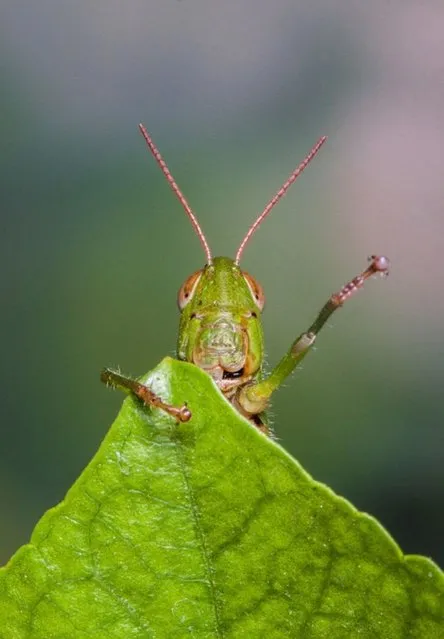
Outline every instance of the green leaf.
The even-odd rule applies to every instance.
[[[444,638],[444,576],[430,560],[416,556],[404,557],[395,543],[374,519],[355,510],[349,503],[309,477],[283,449],[237,415],[212,384],[208,376],[194,366],[167,358],[145,379],[164,399],[179,405],[186,400],[194,415],[189,423],[177,425],[161,411],[144,408],[134,398],[128,398],[97,454],[59,505],[47,512],[35,528],[30,544],[22,547],[0,573],[0,635],[1,639],[166,638],[288,638]]]

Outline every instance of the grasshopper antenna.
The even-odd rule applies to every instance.
[[[290,187],[304,170],[318,152],[327,139],[327,136],[322,136],[314,146],[302,162],[291,174],[274,196],[269,202],[261,213],[250,227],[240,245],[235,258],[235,264],[239,265],[240,259],[247,244],[252,236],[278,202],[286,193]]]
[[[167,165],[143,124],[139,124],[140,131],[145,140],[148,147],[167,180],[170,186],[177,197],[191,222],[204,250],[208,264],[212,264],[212,254],[205,236],[201,227],[196,217],[173,177],[169,170]]]

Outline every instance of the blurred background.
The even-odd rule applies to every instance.
[[[274,427],[282,445],[315,477],[382,521],[405,552],[426,554],[444,565],[444,342],[444,178],[444,8],[441,2],[375,1],[371,3],[246,0],[161,0],[121,2],[61,3],[54,0],[27,3],[5,0],[0,10],[1,102],[0,232],[1,332],[0,558],[3,563],[26,540],[43,512],[59,501],[93,455],[119,409],[122,397],[99,384],[99,370],[108,364],[138,376],[156,365],[163,356],[174,353],[178,322],[175,293],[186,276],[203,265],[204,255],[189,223],[138,133],[137,122],[144,121],[204,228],[214,253],[233,256],[250,223],[315,141],[326,132],[330,140],[245,250],[243,266],[263,284],[267,298],[264,320],[269,365],[274,364],[312,320],[329,295],[364,267],[369,253],[388,254],[393,266],[389,279],[372,282],[334,317],[319,339],[317,349],[277,395],[273,405]]]

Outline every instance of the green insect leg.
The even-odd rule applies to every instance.
[[[243,410],[252,415],[263,412],[265,409],[272,394],[302,361],[313,345],[319,332],[333,313],[339,308],[356,292],[360,289],[368,278],[375,274],[388,275],[389,267],[389,260],[385,257],[371,256],[369,266],[359,275],[342,287],[340,291],[332,295],[319,313],[312,325],[293,342],[292,346],[266,379],[258,383],[245,386],[239,393],[238,401]]]

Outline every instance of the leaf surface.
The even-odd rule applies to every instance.
[[[172,638],[354,638],[444,638],[444,575],[431,560],[417,556],[403,556],[396,544],[373,517],[360,513],[325,486],[316,482],[279,446],[238,416],[200,369],[167,357],[145,380],[163,399],[180,406],[186,400],[194,415],[189,423],[177,425],[161,411],[146,408],[129,396],[99,450],[68,493],[64,501],[46,513],[36,527],[29,544],[22,547],[0,573],[0,635],[1,639]]]

